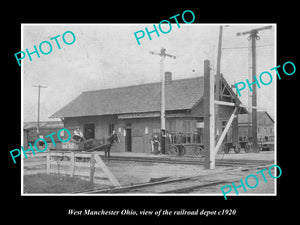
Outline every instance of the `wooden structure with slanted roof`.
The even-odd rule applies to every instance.
[[[144,152],[151,153],[151,146],[150,141],[155,133],[160,132],[160,107],[161,83],[153,83],[123,87],[83,92],[76,98],[64,107],[52,115],[50,118],[61,118],[64,123],[64,126],[72,132],[79,125],[85,137],[87,135],[98,139],[110,135],[113,130],[116,130],[121,142],[113,146],[112,151]],[[165,99],[166,121],[166,129],[174,138],[180,132],[183,136],[184,143],[196,143],[203,142],[204,104],[203,94],[204,92],[204,77],[199,77],[176,80],[172,80],[172,74],[166,71]],[[238,99],[224,78],[221,75],[221,95],[223,101],[234,102]],[[226,105],[220,105],[218,112],[218,119],[226,123],[231,115],[234,107]],[[240,113],[247,113],[245,108],[241,108]],[[224,127],[217,127],[220,131],[215,134],[220,134]]]

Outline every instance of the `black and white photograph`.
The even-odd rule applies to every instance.
[[[193,19],[187,11],[178,24],[164,21],[158,25],[146,24],[22,24],[22,49],[27,49],[19,55],[18,63],[22,64],[22,89],[23,147],[26,151],[22,160],[22,195],[219,195],[228,198],[233,195],[276,195],[276,178],[281,176],[280,167],[276,165],[276,80],[272,68],[276,67],[276,24],[203,24],[185,23]],[[285,65],[289,72],[293,65]]]
[[[292,220],[297,214],[297,208],[292,202],[297,202],[297,139],[297,101],[298,97],[297,56],[298,45],[295,6],[286,3],[267,5],[261,3],[241,2],[237,5],[229,2],[199,2],[194,8],[173,2],[167,5],[141,2],[120,4],[115,2],[113,8],[106,4],[66,2],[67,6],[54,2],[47,5],[26,3],[26,7],[18,3],[12,7],[4,7],[8,12],[3,15],[3,64],[5,69],[2,78],[2,120],[3,166],[1,179],[5,220],[14,223],[18,218],[18,223],[92,224],[174,224],[232,224],[239,223],[272,224],[277,221]]]

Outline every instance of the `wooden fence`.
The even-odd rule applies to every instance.
[[[27,159],[24,157],[23,165],[24,169],[24,175],[34,174],[41,173],[51,174],[51,173],[67,175],[73,177],[75,176],[88,177],[91,183],[103,183],[103,179],[104,180],[108,179],[113,186],[120,186],[119,182],[116,179],[105,164],[101,158],[99,152],[86,153],[70,151],[54,151],[56,152],[47,151],[47,152],[32,154],[26,153]]]

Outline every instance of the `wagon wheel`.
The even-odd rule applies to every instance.
[[[195,146],[194,151],[194,152],[193,156],[196,157],[201,157],[204,153],[204,149],[200,146]]]
[[[240,153],[241,149],[241,148],[240,144],[237,144],[234,148],[234,152],[236,153]]]
[[[170,154],[168,155],[178,155],[178,148],[174,145],[170,145],[168,153]]]
[[[244,149],[246,153],[249,153],[251,148],[251,145],[247,142],[245,145]]]

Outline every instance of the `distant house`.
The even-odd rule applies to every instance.
[[[274,140],[274,121],[272,117],[265,111],[258,111],[257,114],[257,134],[258,142],[273,142]],[[242,114],[244,115],[239,115],[238,120],[239,132],[239,136],[240,140],[244,140],[248,138],[248,136],[251,140],[252,136],[252,119],[251,114]]]
[[[120,143],[114,146],[112,151],[145,152],[150,152],[151,148],[150,141],[155,133],[160,133],[161,82],[124,87],[82,92],[79,96],[51,116],[50,118],[61,118],[65,127],[72,131],[79,125],[85,137],[101,139],[100,138],[109,136],[115,129],[120,139]],[[166,84],[165,88],[166,108],[166,129],[173,137],[182,132],[185,143],[198,143],[203,141],[203,122],[204,120],[203,107],[204,77],[199,77],[177,80],[172,80],[172,74],[166,71]],[[221,77],[220,85],[222,92],[222,101],[234,102],[238,99],[224,78]],[[233,107],[229,106],[219,106],[219,123],[225,126],[226,122],[233,112]],[[246,109],[242,108],[241,113],[246,113]]]
[[[39,123],[39,137],[38,137],[37,132],[37,122],[24,122],[23,127],[24,134],[23,147],[28,147],[28,143],[30,143],[33,145],[35,141],[39,138],[43,138],[47,141],[48,149],[54,148],[53,144],[50,137],[48,139],[44,137],[54,132],[56,133],[65,126],[63,124],[61,121],[42,121],[40,122]],[[54,142],[58,144],[57,147],[60,147],[60,143],[61,143],[58,138],[57,135],[53,135]]]

